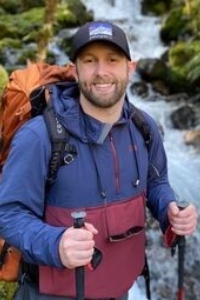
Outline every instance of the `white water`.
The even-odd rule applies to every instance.
[[[200,204],[198,201],[200,197],[200,161],[199,157],[193,148],[185,145],[183,139],[184,132],[172,128],[169,117],[170,113],[176,108],[176,104],[171,104],[167,103],[162,100],[153,102],[146,102],[137,96],[133,96],[129,93],[130,98],[133,103],[146,111],[162,124],[165,132],[164,142],[168,158],[169,172],[170,181],[179,199],[192,202],[199,208]],[[94,16],[96,20],[110,20],[119,25],[126,31],[130,44],[132,59],[137,60],[141,58],[158,58],[166,50],[159,38],[159,34],[160,22],[159,18],[141,15],[141,0],[82,0],[86,7],[94,12]],[[148,238],[151,242],[149,253],[151,273],[157,274],[151,282],[152,300],[171,299],[175,299],[177,279],[177,254],[172,258],[169,250],[164,248],[161,243],[161,234],[156,235],[154,231],[150,231]],[[196,243],[200,244],[200,237],[198,231],[191,237],[189,237],[187,241],[189,245],[187,251],[188,260],[187,264],[191,264],[195,257],[199,256],[199,252]],[[129,293],[129,300],[146,300],[142,278],[139,282],[134,284]],[[162,295],[165,285],[168,285],[168,295]]]

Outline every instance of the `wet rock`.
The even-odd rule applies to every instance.
[[[189,97],[187,93],[177,93],[179,94],[175,94],[167,96],[166,99],[167,102],[181,102],[179,103],[183,102],[187,102],[189,99]]]
[[[174,128],[181,129],[190,129],[196,125],[196,119],[195,110],[192,106],[188,105],[185,105],[179,108],[171,114],[171,120],[173,124]]]
[[[169,95],[170,93],[169,89],[165,84],[164,82],[160,80],[155,80],[157,81],[153,81],[152,84],[152,88],[154,91],[163,95]]]
[[[146,98],[148,95],[148,86],[146,82],[144,81],[140,81],[136,82],[133,82],[130,87],[130,90],[133,95],[138,95],[144,98]]]
[[[166,79],[166,74],[168,73],[168,69],[166,65],[162,60],[156,58],[150,59],[152,58],[148,58],[146,59],[141,59],[138,61],[136,71],[141,75],[142,79],[151,82],[156,80],[160,80],[165,81]]]

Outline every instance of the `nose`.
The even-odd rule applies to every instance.
[[[106,73],[107,73],[108,68],[108,64],[103,60],[99,60],[96,65],[96,74],[98,75],[102,75]]]

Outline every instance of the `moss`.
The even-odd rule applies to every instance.
[[[189,30],[187,27],[188,18],[184,15],[183,14],[182,7],[178,7],[173,9],[172,9],[170,13],[165,20],[161,29],[160,35],[162,40],[166,43],[168,44],[169,43],[172,41],[177,41],[182,35],[182,37],[187,34],[189,34]]]
[[[192,84],[200,78],[199,64],[200,60],[200,59],[194,59],[199,57],[200,49],[200,41],[195,41],[191,42],[179,42],[169,49],[169,67],[171,72],[170,77],[171,75],[171,80],[178,86],[182,86],[186,89],[195,91],[196,87]]]
[[[144,0],[142,3],[142,12],[145,14],[150,12],[156,15],[161,15],[166,13],[170,9],[172,2],[172,0],[165,1],[163,0]]]
[[[87,11],[85,6],[78,0],[67,0],[58,5],[58,9],[56,15],[57,27],[60,29],[70,27],[79,26],[79,25],[92,20],[92,15]]]
[[[60,29],[75,25],[76,23],[76,18],[74,14],[68,9],[67,5],[59,5],[56,14],[55,18],[56,16],[57,27]]]

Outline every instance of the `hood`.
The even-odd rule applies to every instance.
[[[99,121],[84,113],[79,103],[79,90],[77,82],[66,82],[68,83],[54,85],[51,87],[52,103],[55,110],[58,116],[60,121],[70,134],[74,135],[82,141],[86,143],[90,142],[99,144],[103,143],[104,140],[110,131],[112,127],[110,124],[103,123]],[[121,118],[117,123],[118,125],[123,124],[129,120],[131,116],[130,105],[126,97]]]

